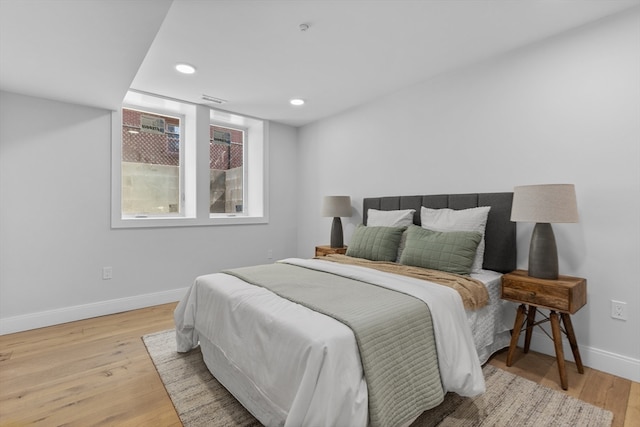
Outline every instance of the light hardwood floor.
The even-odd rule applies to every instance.
[[[89,426],[181,426],[180,421],[141,340],[141,335],[173,328],[173,303],[159,306],[8,335],[0,336],[0,426],[24,426],[29,425],[52,426],[66,425]],[[587,368],[584,375],[578,374],[573,364],[568,364],[569,385],[568,394],[614,412],[614,426],[628,427],[640,425],[640,384]],[[512,367],[505,368],[506,351],[495,355],[489,363],[559,391],[557,367],[553,357],[531,352],[526,355],[519,352]]]

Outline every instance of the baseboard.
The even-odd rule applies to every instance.
[[[578,343],[581,358],[584,366],[585,366],[640,383],[640,360],[596,348],[581,345]],[[555,349],[552,340],[543,333],[534,331],[532,337],[530,349],[534,351],[553,356],[555,356]],[[574,361],[570,345],[566,339],[563,339],[563,349],[565,360]],[[519,344],[520,348],[524,346],[524,333],[520,337]]]
[[[188,288],[180,288],[167,291],[153,293],[74,306],[5,318],[0,318],[0,335],[18,332],[101,316],[178,301],[186,294]]]

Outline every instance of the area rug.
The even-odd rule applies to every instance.
[[[410,427],[455,426],[555,426],[610,427],[613,419],[612,413],[557,391],[539,385],[533,382],[487,364],[483,369],[487,390],[483,395],[472,398],[464,398],[452,393],[447,394],[442,404],[420,416]],[[199,348],[185,354],[176,353],[175,330],[171,330],[143,336],[143,340],[179,416],[185,427],[260,426],[259,422],[210,374],[203,361]]]

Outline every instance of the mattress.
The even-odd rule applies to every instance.
[[[233,276],[218,273],[199,277],[177,308],[175,314],[178,350],[187,351],[200,344],[203,357],[210,371],[249,411],[265,425],[336,425],[367,426],[367,389],[354,336],[349,328],[336,320],[280,298],[267,290],[248,284]],[[430,295],[417,297],[428,300],[434,321],[443,388],[463,395],[475,395],[485,390],[480,366],[494,351],[509,345],[509,328],[501,323],[503,303],[500,299],[500,273],[487,271],[472,275],[488,286],[490,305],[473,312],[465,311],[456,291],[433,283]],[[323,260],[296,260],[298,264],[312,263],[315,269],[319,264],[335,274],[364,275],[367,279],[385,286],[388,282],[403,289],[424,288],[424,281],[358,267],[338,265]]]
[[[471,277],[479,280],[484,283],[487,288],[489,295],[489,304],[481,309],[473,311],[466,310],[466,314],[480,362],[482,364],[486,363],[490,356],[499,350],[509,346],[511,337],[511,331],[512,325],[504,321],[505,317],[505,311],[512,311],[512,308],[508,302],[501,299],[501,281],[502,273],[486,270],[482,270],[478,273],[472,273]]]

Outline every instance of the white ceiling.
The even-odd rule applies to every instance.
[[[538,41],[640,4],[640,0],[320,0],[140,0],[0,0],[0,89],[104,108],[117,109],[129,87],[139,90],[197,103],[203,94],[228,100],[221,109],[298,126],[329,116],[444,72]],[[197,72],[190,76],[181,75],[172,68],[179,61],[197,66]],[[287,102],[292,97],[303,97],[308,103],[302,107],[291,107]],[[298,28],[303,22],[310,28],[303,32]]]
[[[124,97],[156,35],[171,4],[171,0],[155,0],[151,9],[148,1],[65,0],[0,0],[0,89],[30,95],[110,109],[117,109]]]

